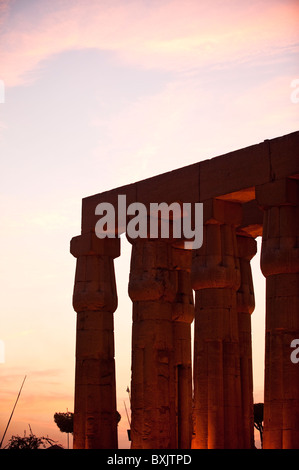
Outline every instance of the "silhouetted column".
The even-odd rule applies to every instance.
[[[147,449],[176,449],[176,402],[174,336],[172,320],[173,312],[173,302],[176,296],[177,288],[177,272],[173,270],[172,255],[172,248],[170,244],[163,240],[136,239],[131,241],[132,245],[131,265],[129,283],[129,294],[133,304],[132,351],[131,411],[131,428],[132,448]]]
[[[238,254],[240,262],[241,282],[240,288],[237,292],[237,303],[239,330],[240,360],[241,388],[243,432],[244,443],[243,441],[243,448],[247,449],[254,448],[254,431],[253,386],[252,353],[251,319],[251,315],[255,307],[255,301],[250,261],[256,253],[257,249],[257,245],[254,238],[243,236],[237,236]]]
[[[235,209],[233,204],[223,204],[223,214],[225,219],[227,209],[227,223],[217,223],[215,208],[219,207],[217,201],[213,210],[214,216],[204,224],[204,238],[202,248],[194,252],[192,267],[192,286],[195,291],[194,372],[194,436],[192,444],[192,448],[243,448],[243,434],[240,430],[241,424],[241,394],[238,316],[236,300],[236,292],[240,286],[240,271],[235,230],[234,225],[230,223],[229,213],[234,218]]]
[[[77,259],[75,282],[73,297],[73,306],[77,314],[76,361],[75,389],[74,432],[74,449],[114,449],[118,448],[117,435],[116,391],[115,376],[114,343],[114,326],[113,313],[117,307],[117,297],[113,259],[120,255],[120,239],[98,239],[92,232],[72,239],[71,244],[71,252]]]
[[[191,324],[194,318],[194,310],[193,293],[191,285],[191,273],[192,251],[178,248],[173,248],[173,264],[178,276],[177,283],[177,292],[176,297],[173,303],[173,314],[172,314],[174,334],[174,355],[176,371],[176,390],[177,412],[177,447],[180,449],[191,449],[192,429],[192,368],[191,345]]]
[[[255,188],[257,201],[264,208],[264,221],[261,260],[261,268],[266,280],[266,335],[265,358],[264,434],[263,439],[263,448],[280,449],[299,449],[299,428],[298,424],[299,410],[299,366],[291,361],[291,341],[299,337],[299,209],[298,205],[299,197],[299,182],[292,179],[284,179]]]

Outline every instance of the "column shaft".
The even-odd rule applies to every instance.
[[[77,259],[75,283],[73,297],[73,305],[77,315],[76,357],[74,423],[74,448],[87,449],[117,449],[117,424],[114,343],[113,313],[117,306],[117,298],[114,272],[113,259],[119,255],[119,239],[98,240],[93,233],[73,238],[71,245],[71,252]]]
[[[132,353],[131,412],[131,426],[132,448],[151,449],[159,448],[166,449],[176,448],[177,443],[176,422],[175,371],[174,350],[174,334],[172,324],[173,307],[172,303],[175,298],[177,289],[177,273],[173,270],[171,245],[164,241],[154,241],[146,239],[133,240],[129,288],[129,294],[133,302]]]
[[[194,253],[192,268],[192,286],[196,293],[195,302],[194,380],[194,414],[195,434],[192,445],[193,448],[240,448],[243,444],[240,431],[241,413],[241,395],[238,320],[236,301],[236,292],[240,285],[240,273],[235,231],[234,227],[228,224],[208,223],[204,225],[204,243],[201,249]]]
[[[241,236],[237,236],[238,252],[240,262],[241,282],[240,288],[237,292],[237,302],[239,333],[240,357],[241,391],[242,407],[242,418],[243,424],[242,428],[244,441],[242,446],[247,449],[254,448],[254,421],[253,388],[252,351],[251,319],[251,315],[255,307],[255,302],[253,284],[251,270],[250,261],[256,253],[257,249],[256,242],[253,238]]]
[[[191,284],[191,273],[192,251],[185,250],[177,248],[173,248],[173,263],[177,272],[177,294],[173,304],[173,313],[174,355],[176,371],[177,430],[177,448],[182,449],[190,449],[192,437],[192,368],[191,345],[191,324],[194,319],[194,309],[193,294]]]

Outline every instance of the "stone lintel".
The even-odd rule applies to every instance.
[[[278,180],[286,177],[290,177],[299,178],[299,131],[297,131],[286,135],[282,136],[269,140],[265,141],[269,146],[271,166],[271,179],[275,179]]]
[[[210,199],[219,198],[227,201],[245,203],[254,199],[254,187],[259,187],[272,181],[281,180],[285,178],[299,178],[299,160],[298,156],[299,142],[299,131],[290,134],[269,140],[219,156],[193,164],[108,191],[84,198],[82,202],[82,233],[93,231],[98,218],[95,214],[95,207],[102,202],[111,203],[117,211],[117,195],[125,195],[127,199],[127,206],[133,202],[140,202],[148,206],[150,202],[165,202],[169,204],[173,202],[187,203],[202,202]],[[119,233],[123,232],[125,228],[119,227]]]
[[[256,186],[256,196],[257,204],[265,209],[269,207],[284,205],[297,205],[299,200],[299,182],[297,179],[289,178],[285,178],[273,181],[266,184]]]
[[[151,203],[158,203],[165,202],[170,205],[172,202],[185,203],[192,203],[199,202],[199,179],[200,163],[195,164],[184,167],[159,175],[137,182],[137,201],[143,203],[148,209],[150,204]]]
[[[206,199],[220,196],[254,186],[257,182],[261,184],[269,180],[270,164],[268,146],[264,142],[242,149],[234,151],[212,159],[201,162],[200,171],[200,199]]]
[[[82,233],[90,232],[95,230],[96,223],[99,219],[99,215],[95,215],[95,210],[98,204],[103,203],[107,203],[112,204],[115,210],[116,224],[116,232],[120,234],[125,231],[125,227],[120,227],[118,231],[118,196],[122,195],[126,196],[126,202],[127,206],[132,203],[137,201],[136,190],[136,183],[117,188],[97,194],[87,197],[82,200],[82,218],[81,225]]]

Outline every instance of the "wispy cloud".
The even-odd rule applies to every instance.
[[[4,24],[7,18],[8,12],[9,14],[9,9],[11,5],[11,0],[0,0],[0,27]]]
[[[273,2],[266,2],[259,0],[247,3],[234,0],[223,2],[218,0],[204,3],[193,0],[157,2],[127,1],[100,2],[93,0],[88,2],[78,1],[73,3],[55,0],[41,2],[31,1],[26,8],[20,8],[17,1],[10,4],[10,15],[7,14],[8,2],[4,2],[4,24],[1,35],[2,51],[0,57],[3,76],[8,86],[31,81],[42,72],[43,60],[64,51],[74,49],[95,48],[114,52],[120,61],[146,68],[157,68],[176,71],[186,71],[213,64],[213,66],[250,61],[267,58],[298,46],[298,33],[297,20],[299,12],[298,2],[277,0]]]
[[[1,384],[1,390],[0,394],[1,404],[0,412],[4,412],[6,407],[11,405],[16,399],[23,381],[25,379],[22,391],[22,400],[28,411],[28,407],[45,409],[49,406],[53,406],[53,402],[57,403],[64,402],[72,404],[73,400],[73,392],[72,388],[62,384],[65,374],[65,369],[40,369],[26,370],[16,367],[6,368],[2,366],[4,372],[0,371]]]

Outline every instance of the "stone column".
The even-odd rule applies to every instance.
[[[264,221],[261,260],[261,268],[266,280],[266,334],[265,357],[264,428],[263,444],[265,449],[299,449],[299,366],[291,361],[290,355],[292,351],[290,346],[293,339],[299,338],[299,209],[298,205],[299,197],[299,181],[290,179],[276,181],[256,188],[256,194],[257,202],[264,208]]]
[[[115,377],[114,342],[114,327],[113,314],[117,306],[117,298],[113,259],[120,255],[120,239],[99,239],[91,232],[72,239],[71,244],[71,252],[77,259],[75,282],[73,297],[73,306],[77,314],[76,361],[75,386],[74,431],[74,449],[114,449],[118,448],[117,435],[116,390]]]
[[[177,288],[177,272],[173,270],[172,253],[171,244],[163,240],[137,239],[131,240],[132,246],[132,252],[129,282],[129,294],[133,304],[132,351],[131,411],[131,427],[132,449],[175,449],[177,444],[176,423],[175,370],[174,347],[174,335],[172,322],[173,310],[173,302],[176,296]]]
[[[238,256],[239,256],[241,277],[241,284],[237,294],[237,304],[239,331],[240,359],[241,388],[243,431],[243,435],[244,439],[243,446],[246,449],[254,448],[254,425],[253,382],[252,357],[251,315],[255,307],[255,301],[250,261],[257,252],[257,245],[254,238],[243,236],[237,236]]]
[[[240,431],[241,421],[241,391],[238,316],[236,300],[236,293],[240,286],[240,272],[236,238],[235,227],[230,221],[230,212],[233,220],[235,209],[233,204],[227,204],[221,201],[215,201],[213,209],[212,218],[208,219],[204,226],[204,238],[203,245],[199,250],[195,251],[192,266],[192,286],[195,292],[194,373],[194,438],[191,447],[200,449],[231,448],[243,448],[243,436]],[[223,206],[223,224],[215,213],[218,205]]]
[[[176,372],[176,391],[177,413],[177,448],[182,449],[191,449],[192,431],[192,368],[191,345],[191,324],[194,319],[194,308],[193,293],[191,285],[191,273],[192,251],[178,248],[173,248],[173,261],[174,267],[177,271],[177,294],[173,304],[173,312],[172,317],[173,321],[174,343],[174,357]]]

